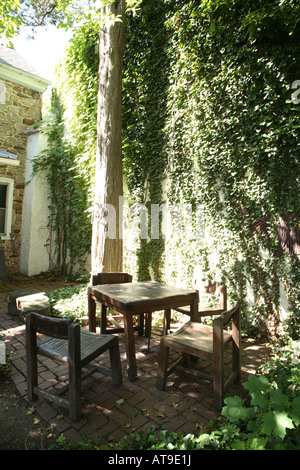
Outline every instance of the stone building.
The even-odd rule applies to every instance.
[[[30,267],[30,258],[41,258],[41,252],[38,245],[44,246],[46,238],[39,236],[40,230],[39,224],[45,224],[44,220],[37,220],[43,213],[42,207],[37,207],[37,213],[33,216],[34,206],[39,200],[38,205],[47,208],[44,184],[34,181],[27,185],[31,171],[30,159],[35,155],[41,144],[41,137],[37,127],[42,119],[42,95],[46,90],[50,82],[42,77],[12,49],[0,46],[0,256],[0,280],[11,274],[22,272],[27,275],[36,274]],[[38,242],[33,251],[32,229]],[[41,271],[42,265],[36,270]],[[40,188],[42,194],[37,194]]]

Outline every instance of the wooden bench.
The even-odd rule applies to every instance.
[[[18,316],[23,321],[25,321],[26,314],[33,311],[46,315],[50,315],[50,305],[49,300],[45,293],[39,290],[33,289],[23,289],[9,292],[7,297],[8,305],[8,314]]]

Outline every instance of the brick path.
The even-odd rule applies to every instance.
[[[190,433],[197,434],[203,425],[207,424],[211,418],[217,415],[213,407],[211,382],[200,380],[196,382],[191,378],[178,373],[171,375],[168,380],[166,391],[157,391],[156,380],[159,342],[161,333],[159,329],[153,329],[151,340],[151,351],[147,351],[147,338],[135,336],[136,343],[138,375],[136,382],[129,382],[126,371],[126,355],[123,335],[119,334],[119,340],[124,382],[120,388],[114,387],[110,378],[96,373],[82,383],[83,417],[78,423],[72,423],[68,416],[68,411],[41,399],[33,403],[37,414],[50,425],[54,425],[58,433],[63,433],[66,438],[81,441],[86,438],[93,439],[101,436],[101,444],[113,441],[117,442],[125,435],[132,432],[141,431],[153,426],[158,430],[164,429],[185,434]],[[11,353],[10,377],[22,397],[27,401],[25,346],[25,326],[18,318],[8,315],[6,296],[8,291],[33,287],[47,292],[62,286],[61,283],[39,279],[31,279],[20,276],[16,279],[5,283],[4,288],[0,293],[0,332],[5,334],[6,347]],[[242,359],[242,383],[249,373],[254,373],[258,365],[266,360],[267,347],[248,340],[243,342]],[[45,388],[58,386],[66,380],[66,367],[62,364],[42,357],[39,369],[39,385]],[[228,391],[228,395],[240,394],[245,396],[245,389],[240,385],[235,385]],[[201,366],[208,373],[210,366],[202,361]],[[101,356],[101,361],[108,362],[108,356]],[[226,361],[230,368],[230,357]],[[28,401],[28,409],[32,406]]]

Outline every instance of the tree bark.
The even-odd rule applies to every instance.
[[[101,272],[122,271],[122,228],[120,224],[119,203],[119,196],[123,196],[122,159],[121,118],[122,108],[122,72],[126,25],[125,21],[125,0],[116,0],[113,4],[102,8],[102,16],[107,15],[100,29],[99,46],[100,63],[99,68],[98,112],[97,123],[97,144],[95,190],[95,196],[93,214],[92,247],[92,273]],[[116,15],[122,21],[114,21],[112,15]]]

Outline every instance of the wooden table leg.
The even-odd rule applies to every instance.
[[[101,311],[100,326],[100,330],[101,334],[105,334],[106,333],[107,319],[107,307],[105,305],[101,304]]]
[[[90,293],[88,296],[88,308],[89,326],[89,331],[94,332],[96,332],[96,303],[94,299],[94,297],[93,299]]]
[[[163,335],[167,335],[167,333],[170,328],[170,327],[171,309],[165,309],[164,313],[163,328]]]
[[[133,325],[133,319],[132,314],[124,314],[124,328],[125,342],[127,358],[128,363],[127,368],[129,381],[135,381],[137,376],[137,368],[135,350],[134,334]]]

